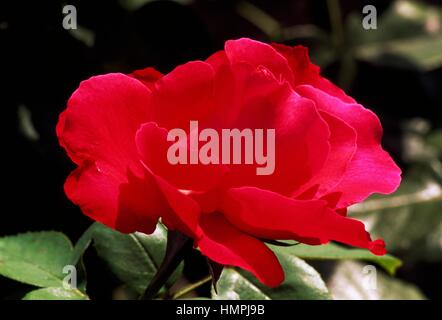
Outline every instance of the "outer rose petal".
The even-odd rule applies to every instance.
[[[270,287],[277,287],[284,279],[284,273],[274,253],[264,244],[260,241],[241,232],[233,226],[218,212],[213,214],[205,214],[201,216],[201,226],[203,234],[196,244],[204,255],[221,264],[240,267],[251,272],[262,282]]]
[[[230,64],[230,62],[225,52],[226,51],[221,50],[216,52],[209,57],[207,58],[205,62],[211,65],[214,70],[216,71],[221,67]]]
[[[293,75],[286,59],[273,48],[269,45],[264,43],[245,38],[227,41],[225,45],[225,52],[231,64],[242,63],[246,63],[256,67],[263,66],[272,72],[277,79],[284,79],[290,82],[293,82]]]
[[[152,89],[153,88],[156,81],[163,77],[163,74],[151,67],[146,68],[133,71],[129,76],[131,76],[142,82],[144,84],[150,89]]]
[[[138,158],[135,142],[135,133],[141,123],[148,121],[149,111],[150,91],[139,81],[121,74],[109,74],[102,76],[98,76],[82,82],[79,88],[73,94],[69,100],[67,109],[61,114],[57,127],[57,134],[60,144],[64,147],[71,159],[80,166],[71,174],[66,182],[65,189],[68,197],[82,209],[84,213],[112,227],[126,232],[138,230],[151,233],[155,226],[155,221],[162,206],[157,197],[158,193],[153,180],[145,179],[145,172]]]
[[[86,162],[70,174],[65,183],[65,190],[66,194],[70,200],[78,205],[87,216],[110,227],[126,233],[137,231],[148,233],[154,232],[158,218],[158,213],[165,211],[167,207],[161,199],[161,195],[154,181],[148,179],[147,177],[140,179],[134,176],[130,177],[123,176],[113,168],[101,163]]]
[[[67,108],[61,115],[56,129],[60,144],[65,148],[68,154],[75,163],[80,164],[85,160],[103,160],[125,171],[129,165],[140,168],[134,138],[136,132],[139,126],[150,119],[150,90],[137,80],[122,74],[109,74],[93,77],[81,83],[79,88],[74,92],[68,102]]]
[[[329,95],[311,86],[303,85],[296,88],[301,95],[314,101],[319,110],[326,112],[340,119],[356,130],[357,136],[357,149],[341,181],[337,186],[333,188],[332,192],[342,192],[342,197],[337,205],[337,208],[345,207],[363,200],[371,194],[376,192],[386,194],[393,192],[399,186],[401,171],[388,154],[381,147],[382,128],[379,120],[374,113],[358,104],[354,104],[344,103],[339,99]]]
[[[319,200],[303,201],[295,200],[272,192],[251,187],[243,187],[229,190],[224,201],[223,211],[228,220],[240,230],[258,237],[277,239],[295,239],[300,241],[304,238],[311,239],[318,239],[321,244],[332,240],[355,246],[369,249],[376,254],[385,253],[379,242],[372,242],[362,222],[342,216],[327,207],[326,201]]]
[[[179,66],[156,82],[152,97],[152,103],[154,110],[154,120],[160,126],[168,129],[179,128],[188,131],[189,121],[192,120],[204,121],[212,112],[212,102],[214,75],[214,71],[210,64],[200,61],[195,61]]]
[[[354,99],[346,95],[344,91],[326,79],[320,76],[320,71],[319,67],[311,63],[309,57],[307,48],[302,46],[291,47],[280,44],[272,44],[273,48],[286,58],[293,73],[294,82],[291,82],[294,88],[299,85],[308,84],[342,100],[342,101],[350,103],[355,103]]]

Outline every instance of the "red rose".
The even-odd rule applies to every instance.
[[[391,194],[400,184],[400,170],[380,145],[382,129],[377,117],[319,74],[319,68],[310,62],[306,48],[298,46],[269,45],[248,39],[226,41],[225,50],[216,53],[204,61],[195,61],[179,66],[167,75],[163,75],[151,68],[137,71],[130,75],[116,73],[93,77],[83,82],[69,100],[67,109],[61,114],[57,128],[57,136],[70,157],[79,167],[69,175],[65,185],[65,193],[88,216],[122,232],[140,231],[151,234],[159,218],[168,228],[178,230],[195,239],[195,245],[204,255],[221,264],[241,267],[251,272],[269,287],[280,284],[285,275],[274,253],[263,243],[261,239],[291,239],[312,245],[335,241],[368,249],[379,256],[386,252],[383,240],[372,241],[362,222],[346,217],[346,207],[361,201],[374,192]],[[218,132],[226,128],[275,129],[275,165],[273,174],[257,175],[257,163],[247,164],[171,164],[166,156],[172,143],[166,139],[169,131],[175,128],[184,129],[189,136],[189,121],[198,121],[199,128],[213,128]],[[192,148],[189,143],[184,148]]]

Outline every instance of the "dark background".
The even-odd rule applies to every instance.
[[[442,66],[439,60],[425,67],[410,57],[385,53],[376,58],[362,58],[355,53],[355,45],[365,44],[361,36],[369,33],[386,34],[378,50],[388,47],[390,41],[426,36],[440,37],[442,30],[424,24],[422,29],[419,21],[389,23],[381,24],[378,17],[378,31],[363,30],[357,16],[366,4],[376,5],[379,17],[392,8],[392,1],[328,1],[292,0],[270,1],[200,0],[175,2],[171,1],[123,1],[105,0],[37,1],[27,3],[9,0],[0,2],[0,80],[2,84],[0,99],[1,125],[3,134],[1,188],[2,200],[0,236],[33,230],[57,230],[65,232],[74,242],[91,222],[65,197],[62,187],[65,179],[74,166],[58,145],[55,134],[55,127],[59,113],[65,108],[66,101],[81,81],[93,75],[111,72],[127,72],[152,65],[164,73],[189,60],[204,59],[217,50],[222,49],[225,40],[246,37],[268,42],[273,41],[309,46],[313,60],[322,66],[323,74],[346,89],[349,94],[378,114],[384,126],[384,145],[406,173],[416,162],[406,158],[403,141],[410,119],[416,130],[424,130],[425,134],[439,130],[442,126]],[[423,259],[407,263],[398,276],[414,283],[430,298],[442,298],[436,284],[440,281],[441,262]],[[66,3],[77,7],[78,24],[82,30],[69,31],[62,28],[62,8]],[[108,298],[105,290],[115,284],[98,271],[90,285],[99,288],[95,298]],[[0,299],[22,289],[17,283],[0,278]],[[435,12],[441,8],[439,1],[420,1],[417,5],[431,5]],[[408,253],[398,250],[397,254],[406,262]],[[350,25],[352,18],[360,24]],[[100,264],[91,256],[91,263]],[[422,50],[433,45],[431,41]]]

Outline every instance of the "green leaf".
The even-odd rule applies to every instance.
[[[217,289],[218,293],[215,293],[214,289],[212,289],[212,298],[222,300],[269,300],[272,299],[262,291],[261,286],[257,286],[254,282],[250,281],[250,277],[241,273],[237,269],[225,267],[222,272],[221,276],[217,283]]]
[[[0,274],[11,279],[28,284],[40,287],[58,287],[62,286],[64,277],[63,268],[70,264],[70,260],[72,249],[71,241],[62,233],[49,231],[50,232],[33,232],[0,238]]]
[[[60,287],[50,287],[48,288],[44,288],[31,291],[26,294],[23,298],[23,300],[88,300],[88,297],[77,290],[67,289]]]
[[[96,228],[97,228],[97,224],[93,223],[82,235],[75,245],[71,256],[71,264],[76,265],[80,263],[85,252],[89,247],[93,240],[93,236]]]
[[[401,266],[402,262],[398,259],[388,254],[383,256],[377,256],[368,251],[369,250],[361,249],[347,248],[330,242],[329,244],[316,246],[311,246],[302,244],[290,247],[281,248],[280,250],[283,250],[303,259],[320,260],[366,260],[377,264],[386,270],[389,274],[394,275],[397,268]]]
[[[334,299],[341,300],[420,300],[426,298],[418,288],[413,285],[387,275],[377,270],[371,266],[368,269],[365,265],[352,261],[345,261],[338,264],[335,268],[333,273],[326,283],[331,292]]]
[[[142,294],[157,271],[164,257],[167,241],[167,231],[160,223],[153,234],[147,235],[140,233],[124,234],[109,228],[96,222],[92,227],[91,235],[95,247],[100,257],[106,261],[111,271],[124,283],[138,294]],[[168,281],[168,286],[172,285],[182,270],[182,266],[180,266]]]
[[[57,299],[56,295],[58,294],[60,299],[70,299],[71,296],[74,299],[89,299],[85,293],[85,278],[77,288],[64,288],[64,280],[67,275],[64,271],[65,266],[72,265],[72,259],[73,249],[70,240],[63,234],[59,232],[49,231],[44,232],[32,232],[0,238],[0,275],[24,283],[44,288],[30,292],[25,297],[32,298],[34,297],[44,299],[45,295],[52,295],[53,299]],[[77,270],[80,275],[84,270]],[[77,280],[81,277],[77,274]]]
[[[269,299],[275,299],[279,300],[284,299],[298,299],[302,300],[307,299],[330,299],[330,295],[322,279],[315,269],[302,260],[290,253],[284,253],[277,249],[274,249],[285,272],[285,280],[278,288],[270,288],[260,283],[254,276],[247,272],[229,268],[224,269],[217,285],[218,291],[218,295],[212,288],[212,299],[218,299],[241,300]]]
[[[77,266],[78,274],[78,288],[85,293],[86,289],[86,284],[87,276],[85,266],[83,260],[83,256],[85,252],[91,244],[93,239],[92,239],[95,228],[95,224],[92,224],[83,234],[77,242],[74,247],[71,256],[71,265]]]

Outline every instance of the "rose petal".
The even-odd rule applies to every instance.
[[[67,109],[61,114],[57,127],[57,134],[59,141],[73,161],[80,166],[66,180],[65,188],[67,196],[83,210],[83,212],[94,219],[125,232],[138,231],[151,232],[155,227],[157,216],[163,204],[157,198],[158,192],[154,181],[146,178],[145,173],[137,154],[134,137],[139,126],[150,119],[150,90],[137,80],[122,74],[109,74],[95,77],[81,83],[69,100]]]
[[[229,65],[230,63],[226,54],[225,51],[221,50],[223,51],[218,51],[213,54],[204,61],[209,64],[210,64],[215,71],[216,71],[221,67],[226,66],[224,65]]]
[[[74,203],[80,206],[84,214],[91,218],[119,231],[128,233],[138,231],[150,234],[155,230],[156,224],[160,213],[167,209],[156,186],[155,181],[151,180],[146,177],[140,178],[133,176],[126,177],[112,167],[98,161],[94,163],[86,161],[70,174],[66,181],[64,188],[67,196]]]
[[[356,142],[357,136],[355,130],[347,124],[338,118],[326,112],[320,112],[321,116],[326,122],[330,130],[330,136],[329,140],[330,146],[330,151],[327,159],[324,165],[320,170],[316,171],[316,175],[304,186],[298,190],[294,195],[295,198],[303,194],[311,188],[315,188],[315,192],[309,196],[311,198],[318,198],[334,188],[342,179],[349,164],[352,159],[357,147]]]
[[[190,197],[184,194],[171,185],[165,180],[158,176],[154,176],[163,195],[167,201],[171,210],[165,211],[163,210],[160,214],[164,223],[169,229],[178,230],[191,237],[195,238],[200,235],[198,220],[201,212],[200,205]]]
[[[195,61],[184,64],[178,67],[160,79],[155,84],[155,90],[153,90],[152,103],[154,110],[154,121],[166,129],[180,128],[188,131],[189,125],[189,121],[194,120],[200,121],[202,126],[204,121],[211,113],[213,108],[212,103],[214,75],[214,69],[207,63],[199,61]]]
[[[224,172],[222,165],[216,165],[190,164],[189,161],[188,149],[185,150],[187,157],[187,164],[171,164],[168,159],[168,148],[175,142],[167,141],[167,137],[168,133],[166,129],[158,127],[153,121],[142,125],[136,135],[136,142],[140,157],[145,165],[156,175],[163,178],[178,189],[198,191],[204,191],[209,190],[218,184]],[[189,145],[183,145],[183,148],[187,148]]]
[[[275,129],[275,171],[270,175],[257,175],[256,168],[264,165],[230,165],[230,170],[226,178],[226,185],[230,187],[237,186],[251,185],[288,195],[292,193],[309,180],[322,168],[329,152],[329,137],[330,133],[326,123],[318,113],[314,104],[310,101],[301,97],[287,86],[279,85],[282,87],[262,99],[252,99],[249,104],[244,106],[235,126],[241,128],[254,128]]]
[[[388,153],[383,150],[381,144],[382,132],[382,128],[379,120],[374,113],[358,104],[348,104],[313,87],[308,85],[303,85],[296,88],[301,95],[314,101],[319,110],[324,111],[340,119],[356,130],[357,136],[357,149],[352,159],[347,168],[341,181],[337,186],[333,188],[333,192],[342,192],[342,197],[338,203],[338,207],[345,207],[363,200],[373,193],[378,193],[387,194],[396,190],[400,183],[400,179],[401,172]]]
[[[204,255],[216,262],[224,265],[240,267],[251,272],[262,282],[270,287],[277,287],[284,279],[284,273],[274,253],[262,242],[239,231],[234,227],[218,212],[213,214],[205,214],[201,216],[201,226],[203,234],[196,244]]]
[[[327,207],[326,201],[318,200],[303,201],[297,200],[272,192],[252,187],[243,187],[229,190],[224,200],[223,213],[232,224],[242,231],[257,237],[276,239],[294,239],[303,242],[303,238],[318,239],[321,244],[330,241],[337,241],[354,246],[371,249],[376,253],[382,252],[378,246],[374,246],[362,222],[341,215]]]
[[[66,150],[71,158],[75,163],[80,164],[85,160],[103,160],[123,170],[129,166],[140,167],[135,146],[134,136],[140,125],[150,119],[150,90],[137,80],[122,74],[109,74],[107,75],[93,77],[81,83],[79,88],[74,92],[68,102],[68,107],[61,115],[57,127],[57,135],[60,143]]]
[[[242,38],[237,40],[230,40],[225,43],[225,51],[228,58],[232,64],[241,63],[246,63],[258,68],[259,66],[263,66],[272,72],[276,79],[283,79],[289,82],[293,82],[293,75],[286,59],[273,48],[267,44],[246,38]]]
[[[355,103],[354,99],[345,94],[345,92],[327,79],[320,76],[320,68],[312,63],[310,61],[307,48],[302,46],[297,46],[291,47],[281,44],[272,44],[273,47],[282,55],[286,58],[293,73],[293,82],[291,82],[294,88],[299,85],[307,84],[319,89],[348,103]]]
[[[156,81],[163,77],[163,74],[151,67],[146,68],[133,71],[129,76],[131,76],[142,82],[144,84],[150,89],[152,89],[153,88]]]

